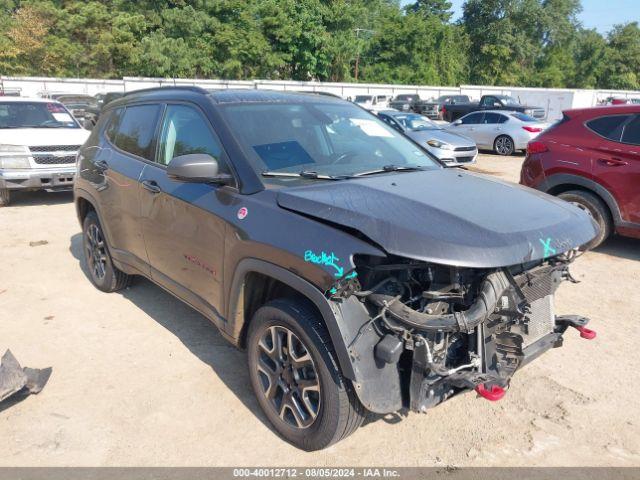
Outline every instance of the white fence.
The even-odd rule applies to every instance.
[[[0,91],[32,97],[56,93],[80,93],[92,95],[112,91],[130,91],[158,86],[183,85],[194,85],[209,89],[243,88],[248,89],[268,89],[284,91],[323,91],[333,93],[345,98],[351,98],[363,94],[396,95],[402,93],[418,93],[424,100],[446,94],[466,94],[476,101],[484,94],[496,93],[512,95],[522,103],[546,108],[547,119],[551,121],[560,118],[563,110],[567,109],[593,106],[608,97],[625,98],[640,98],[640,91],[591,90],[571,89],[552,89],[517,87],[501,87],[464,85],[456,87],[339,83],[288,81],[280,80],[252,80],[248,81],[189,79],[171,79],[128,77],[118,80],[80,79],[35,77],[2,77],[0,79]]]

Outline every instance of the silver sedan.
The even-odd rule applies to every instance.
[[[464,136],[449,132],[441,128],[442,127],[421,115],[393,110],[386,110],[377,112],[378,117],[397,130],[403,133],[417,143],[444,163],[451,166],[472,164],[476,162],[478,152],[475,142],[471,139]]]
[[[479,148],[491,149],[496,153],[502,155],[511,155],[517,150],[524,150],[529,142],[538,136],[549,125],[520,112],[501,110],[485,110],[470,113],[451,123],[446,131],[466,136],[474,140]]]

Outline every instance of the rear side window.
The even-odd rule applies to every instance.
[[[585,123],[587,127],[599,135],[615,142],[619,142],[621,137],[623,124],[630,118],[630,115],[610,115],[596,118]]]
[[[160,110],[160,105],[142,105],[136,106],[126,107],[122,116],[118,123],[117,131],[114,142],[117,147],[124,151],[148,160],[153,160],[153,139]]]
[[[637,115],[634,119],[625,125],[624,130],[622,137],[622,142],[625,143],[637,145],[640,145],[640,115]]]
[[[468,115],[463,118],[462,119],[462,124],[479,124],[481,121],[484,114],[484,113],[479,112],[481,113],[475,113]]]
[[[108,123],[105,133],[107,137],[110,141],[115,142],[117,131],[124,109],[118,109],[109,113],[109,117],[107,121]]]
[[[507,121],[507,117],[503,115],[495,113],[485,113],[482,123],[485,124],[497,124],[504,123]]]

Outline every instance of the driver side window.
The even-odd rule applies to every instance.
[[[168,165],[173,158],[183,155],[201,153],[210,155],[218,161],[221,171],[227,172],[226,166],[220,163],[221,147],[211,129],[209,120],[199,111],[191,106],[183,105],[167,105],[161,129],[157,161],[161,165]]]

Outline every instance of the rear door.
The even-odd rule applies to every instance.
[[[587,122],[586,126],[603,137],[595,151],[595,160],[593,164],[593,173],[596,181],[602,184],[614,197],[620,209],[623,222],[629,222],[640,226],[640,114],[634,115],[621,115],[602,117]]]
[[[488,148],[493,148],[494,141],[502,132],[503,124],[508,120],[506,116],[495,112],[488,112],[483,115],[482,123],[476,127],[477,135],[476,143],[480,146]]]
[[[106,141],[104,147],[97,152],[92,162],[96,180],[96,194],[99,198],[101,219],[108,236],[112,253],[115,258],[139,269],[148,275],[147,258],[140,221],[140,188],[139,181],[146,162],[153,158],[155,130],[160,111],[160,105],[132,105],[113,111],[105,132]]]
[[[212,318],[217,318],[221,309],[225,223],[220,214],[229,198],[231,188],[202,183],[186,183],[169,178],[166,172],[167,166],[172,159],[178,156],[196,153],[207,153],[218,160],[221,170],[229,172],[220,142],[214,132],[208,119],[196,105],[183,103],[166,104],[160,124],[155,162],[147,164],[141,176],[141,212],[145,243],[151,268],[151,275],[154,280]]]

